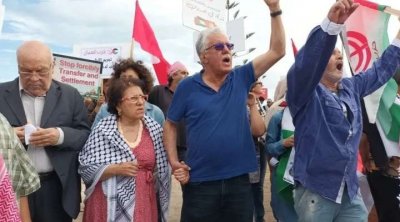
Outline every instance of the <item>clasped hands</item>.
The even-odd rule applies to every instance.
[[[180,161],[182,162],[176,162],[173,164],[171,164],[173,170],[173,174],[176,180],[177,180],[183,185],[189,182],[190,176],[190,172],[189,174],[190,168],[184,161]]]

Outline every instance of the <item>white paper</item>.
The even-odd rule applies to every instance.
[[[30,138],[31,134],[37,130],[35,126],[31,124],[28,124],[24,126],[25,138],[25,144],[28,145],[29,143]]]

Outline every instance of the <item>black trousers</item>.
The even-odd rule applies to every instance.
[[[60,181],[58,177],[55,172],[42,175],[40,175],[40,179],[41,185],[40,189],[28,196],[29,206],[32,222],[71,222],[72,218],[67,214],[63,208],[62,203],[62,186]]]
[[[400,180],[398,179],[389,177],[382,175],[382,172],[378,171],[374,171],[367,174],[367,178],[371,191],[373,197],[379,220],[379,222],[389,222],[400,221],[400,202],[398,198],[400,194]]]

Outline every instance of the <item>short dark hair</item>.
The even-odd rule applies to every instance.
[[[134,70],[138,75],[140,80],[144,81],[145,87],[143,90],[144,94],[149,94],[153,86],[153,84],[154,80],[150,71],[144,65],[142,61],[138,60],[139,61],[134,61],[133,59],[129,58],[127,59],[121,59],[116,62],[113,67],[114,73],[113,71],[112,78],[115,79],[119,79],[122,73],[130,69]]]
[[[129,88],[133,86],[137,86],[141,88],[143,92],[144,91],[145,85],[143,81],[143,80],[138,79],[130,78],[128,80],[124,79],[112,79],[108,90],[108,112],[109,112],[118,116],[116,117],[119,117],[117,107],[120,102],[121,102],[124,92]]]

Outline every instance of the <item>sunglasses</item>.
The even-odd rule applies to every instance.
[[[222,51],[225,47],[225,46],[230,50],[232,50],[234,48],[234,44],[232,43],[217,43],[215,44],[214,44],[205,49],[205,51],[210,49],[213,48],[218,51]]]

